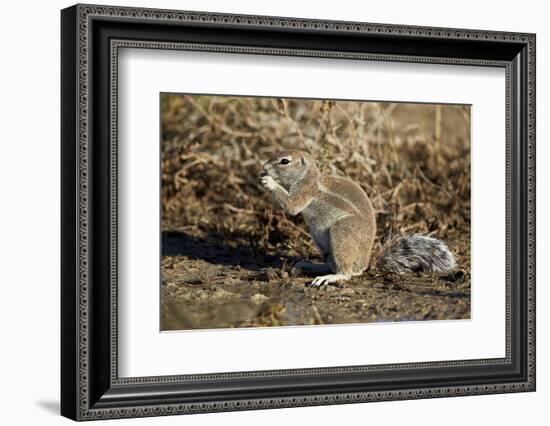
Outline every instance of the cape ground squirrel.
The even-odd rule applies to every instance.
[[[376,221],[373,206],[366,194],[359,185],[346,178],[322,175],[309,153],[298,151],[284,151],[276,154],[266,163],[260,176],[262,184],[289,215],[301,213],[309,227],[309,231],[323,258],[324,263],[317,264],[300,261],[296,264],[298,268],[322,274],[314,279],[311,285],[318,286],[348,279],[355,275],[359,275],[369,267],[376,231]],[[437,239],[419,235],[411,235],[392,239],[384,248],[376,263],[377,269],[399,273],[408,271],[443,272],[453,269],[456,265],[454,257],[445,243]]]

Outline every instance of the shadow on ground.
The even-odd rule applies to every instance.
[[[264,248],[256,244],[245,242],[241,238],[233,236],[229,237],[221,233],[209,232],[207,237],[198,237],[179,231],[163,231],[162,236],[162,256],[176,257],[181,256],[189,258],[202,260],[213,264],[231,266],[236,266],[253,271],[258,271],[268,268],[280,268],[285,264],[295,264],[299,259],[294,256],[289,256],[282,253],[270,253]]]

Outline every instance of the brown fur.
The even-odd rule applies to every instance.
[[[261,176],[263,184],[287,213],[294,215],[301,213],[309,227],[311,235],[327,263],[328,270],[336,275],[319,277],[313,282],[322,284],[347,279],[351,276],[361,274],[369,265],[376,232],[376,221],[373,207],[368,197],[359,185],[346,178],[322,175],[310,155],[301,151],[285,151],[275,154],[264,166],[264,170]]]

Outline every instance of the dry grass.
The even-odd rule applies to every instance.
[[[163,94],[162,99],[162,219],[165,283],[170,281],[168,271],[173,270],[176,261],[196,258],[218,265],[254,265],[262,274],[271,267],[276,269],[278,279],[283,279],[295,259],[316,257],[316,252],[300,217],[287,217],[261,189],[258,179],[261,164],[275,151],[287,148],[308,150],[318,160],[322,171],[329,174],[347,176],[361,185],[371,199],[376,210],[378,226],[377,250],[388,236],[397,233],[422,233],[444,239],[456,254],[462,269],[469,273],[470,254],[470,109],[464,106],[330,101],[234,97],[198,96]],[[214,278],[199,275],[196,284],[206,284]],[[220,247],[232,249],[230,255],[220,252]],[[188,285],[187,276],[178,283]]]

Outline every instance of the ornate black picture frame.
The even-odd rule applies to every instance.
[[[535,35],[528,34],[284,18],[83,5],[76,5],[61,12],[62,86],[62,266],[61,301],[62,339],[61,414],[75,420],[83,420],[270,408],[529,391],[535,391]],[[117,52],[120,47],[190,50],[351,59],[502,67],[506,70],[507,156],[506,269],[506,354],[505,358],[368,366],[328,366],[324,368],[174,376],[119,378],[117,362],[117,128]]]

